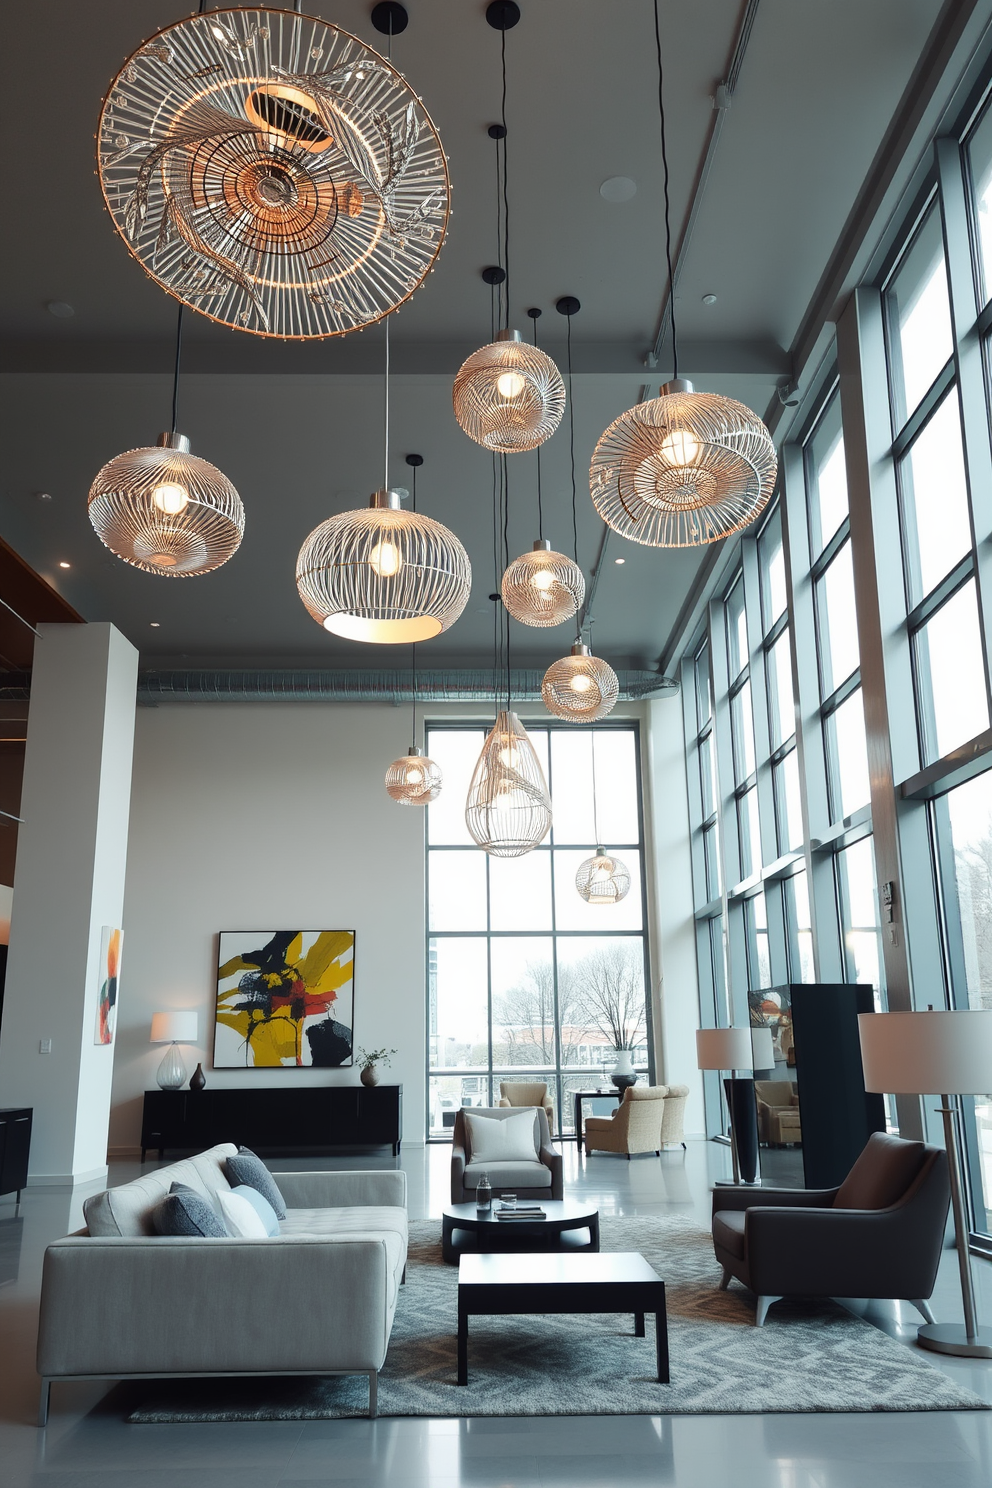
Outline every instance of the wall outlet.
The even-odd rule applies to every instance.
[[[39,1054],[50,1054],[52,1051],[52,1038],[41,1039],[39,1043]]]

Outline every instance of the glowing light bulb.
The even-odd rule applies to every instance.
[[[518,751],[515,744],[512,740],[499,749],[499,760],[505,767],[512,770],[517,768],[519,762]]]
[[[182,511],[189,502],[189,493],[183,485],[173,482],[166,482],[156,486],[153,490],[152,497],[153,503],[159,510],[168,515],[175,515]]]
[[[424,771],[418,766],[407,768],[407,783],[415,787],[423,784],[424,780]]]
[[[686,431],[676,429],[669,433],[662,442],[660,448],[661,456],[668,464],[682,466],[690,465],[699,454],[699,444],[692,434]]]
[[[509,400],[513,400],[519,397],[526,385],[526,379],[521,373],[514,371],[502,372],[497,379],[496,385],[499,395]]]
[[[383,578],[396,576],[402,566],[403,561],[398,547],[389,541],[383,540],[376,544],[370,553],[368,561],[371,567],[378,577]]]
[[[553,586],[555,582],[555,576],[552,570],[548,569],[539,569],[531,576],[531,583],[535,589],[542,593],[547,593]]]
[[[578,672],[573,678],[571,682],[572,691],[580,693],[584,693],[592,689],[594,684],[591,678],[585,672]]]

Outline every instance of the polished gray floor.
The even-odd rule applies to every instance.
[[[728,1416],[356,1421],[131,1427],[123,1421],[122,1392],[99,1384],[54,1387],[51,1425],[43,1432],[31,1425],[38,1387],[32,1360],[41,1265],[45,1243],[78,1225],[84,1192],[36,1189],[27,1192],[18,1212],[10,1200],[0,1201],[0,1483],[5,1488],[133,1488],[290,1488],[321,1483],[337,1488],[360,1484],[399,1488],[633,1488],[669,1484],[684,1488],[985,1488],[992,1486],[992,1412]],[[687,1152],[626,1161],[605,1155],[579,1160],[572,1144],[565,1144],[567,1180],[608,1214],[650,1214],[674,1210],[705,1217],[711,1179],[726,1176],[726,1149],[698,1141]],[[439,1214],[447,1193],[447,1155],[442,1147],[404,1153],[414,1219]],[[954,1255],[944,1257],[934,1305],[940,1319],[961,1318]],[[982,1396],[992,1401],[992,1366],[930,1357]],[[876,1303],[868,1315],[911,1348],[916,1324],[908,1310]],[[992,1265],[975,1262],[984,1318],[992,1320]],[[798,1179],[796,1156],[786,1152],[768,1157],[776,1179]],[[137,1164],[115,1164],[112,1181],[121,1182],[138,1171]],[[372,1166],[357,1160],[327,1166]],[[273,1167],[313,1166],[285,1161]]]

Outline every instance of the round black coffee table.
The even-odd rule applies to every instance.
[[[442,1233],[442,1251],[445,1262],[457,1264],[460,1253],[528,1251],[600,1251],[599,1210],[587,1202],[568,1200],[529,1200],[525,1202],[539,1202],[546,1215],[545,1219],[502,1221],[496,1218],[498,1200],[494,1200],[493,1210],[479,1213],[474,1202],[448,1206],[443,1210]]]

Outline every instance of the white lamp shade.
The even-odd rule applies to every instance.
[[[198,1031],[198,1014],[192,1010],[153,1013],[150,1037],[150,1043],[180,1042],[188,1044],[196,1042]]]
[[[984,1094],[992,1090],[992,1009],[859,1014],[858,1020],[866,1091],[897,1094]]]
[[[774,1049],[771,1030],[766,1026],[750,1028],[752,1056],[752,1068],[759,1070],[773,1068],[775,1061]]]
[[[754,1068],[750,1028],[727,1028],[723,1029],[701,1029],[696,1031],[697,1067],[703,1070],[719,1070],[750,1069]]]

